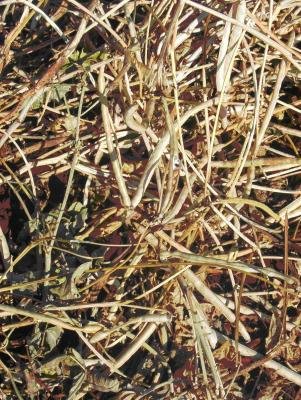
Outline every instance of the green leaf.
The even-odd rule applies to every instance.
[[[55,83],[50,87],[45,89],[41,95],[39,97],[33,104],[31,108],[31,109],[35,110],[40,108],[47,102],[55,101],[56,102],[60,102],[72,88],[72,84],[62,83]]]
[[[63,332],[63,329],[57,326],[53,326],[49,328],[48,328],[45,333],[46,333],[46,341],[48,345],[48,351],[46,352],[50,352],[53,348],[55,348],[59,341]]]
[[[70,115],[67,115],[63,123],[63,126],[64,124],[66,130],[70,132],[74,132],[76,130],[77,124],[77,117],[74,116],[69,114]]]
[[[74,52],[70,55],[69,60],[66,66],[67,68],[73,64],[74,63],[81,64],[82,66],[85,70],[89,70],[91,66],[92,65],[96,62],[106,59],[107,55],[107,53],[103,51],[97,51],[91,54],[86,53],[85,51],[81,49],[80,51],[78,50]]]
[[[29,345],[28,347],[29,353],[32,359],[34,359],[42,355],[44,349],[41,347],[42,335],[40,328],[40,324],[35,324],[34,330],[29,341]]]

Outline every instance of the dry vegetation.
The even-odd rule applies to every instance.
[[[301,3],[296,1],[140,0],[107,1],[1,0],[0,173],[1,184],[0,205],[1,295],[0,399],[138,399],[301,399],[301,374],[300,322],[301,220],[301,127]]]

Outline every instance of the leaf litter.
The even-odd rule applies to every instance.
[[[0,55],[0,158],[0,242],[1,264],[0,287],[1,304],[0,393],[4,399],[254,399],[291,399],[300,397],[300,263],[301,171],[300,90],[301,66],[300,37],[300,4],[290,1],[229,1],[157,0],[89,1],[65,0],[61,2],[1,0]]]

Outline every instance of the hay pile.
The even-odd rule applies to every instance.
[[[299,2],[156,0],[91,1],[61,0],[15,1],[1,1],[1,83],[0,87],[1,209],[0,247],[2,258],[0,315],[1,319],[0,394],[5,399],[253,399],[294,399],[301,395],[299,284],[300,267],[301,163],[301,89],[301,10]]]

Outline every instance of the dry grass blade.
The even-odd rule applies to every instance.
[[[170,399],[233,400],[252,398],[294,399],[300,397],[300,359],[301,189],[300,182],[301,160],[301,91],[300,2],[291,1],[262,1],[124,0],[102,1],[0,0],[0,248],[1,398],[34,399],[42,398],[80,400],[93,398],[166,400]]]
[[[123,204],[125,207],[129,207],[131,203],[127,190],[125,182],[123,178],[116,150],[115,151],[112,138],[113,132],[110,126],[110,117],[107,106],[103,100],[101,103],[101,109],[104,127],[106,133],[107,145],[108,150],[113,167],[117,182],[120,193],[123,200]],[[104,95],[105,91],[104,73],[104,69],[102,67],[99,74],[98,83],[98,88],[100,94]]]
[[[178,258],[186,262],[202,265],[202,264],[206,265],[211,264],[211,265],[227,267],[231,269],[245,273],[261,273],[266,276],[270,277],[274,277],[286,281],[291,284],[298,284],[298,280],[294,278],[287,277],[287,276],[278,272],[278,271],[267,268],[259,268],[255,266],[240,262],[228,262],[224,260],[216,259],[212,257],[205,257],[193,254],[184,253],[178,252],[168,253],[170,252],[161,252],[160,256],[163,261],[170,258]]]

